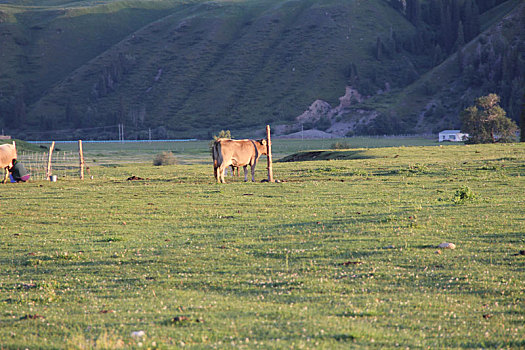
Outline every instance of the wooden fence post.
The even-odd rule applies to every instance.
[[[274,182],[273,175],[272,161],[271,144],[271,139],[270,126],[268,125],[266,126],[267,140],[267,159],[268,167],[267,165],[268,173],[268,182]]]
[[[51,172],[52,156],[55,145],[55,141],[53,141],[49,150],[48,160],[47,165],[47,171],[46,175],[48,181],[49,180],[51,176]]]
[[[80,179],[83,180],[84,178],[84,160],[82,144],[82,140],[79,140],[78,142],[79,148],[79,152],[80,170]]]

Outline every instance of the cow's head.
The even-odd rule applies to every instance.
[[[267,155],[267,140],[265,139],[261,139],[256,141],[257,144],[257,148],[260,153],[264,155]]]

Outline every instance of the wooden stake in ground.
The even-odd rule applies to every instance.
[[[267,138],[267,159],[268,167],[267,165],[268,173],[268,182],[274,182],[273,175],[272,161],[271,144],[271,139],[270,126],[268,125],[266,126]]]
[[[51,172],[52,156],[54,149],[55,145],[55,141],[53,141],[50,147],[48,156],[47,171],[46,176],[47,180],[50,180],[51,174]]]
[[[80,171],[80,179],[83,180],[84,178],[84,161],[82,144],[82,140],[80,140],[78,141],[79,147],[79,153]]]

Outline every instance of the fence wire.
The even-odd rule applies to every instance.
[[[51,175],[57,175],[58,178],[79,178],[80,171],[79,158],[78,152],[68,151],[56,151],[52,153],[51,168]],[[31,152],[18,152],[18,159],[30,173],[33,180],[47,180],[47,169],[49,153]]]

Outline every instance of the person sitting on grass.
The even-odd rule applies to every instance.
[[[31,175],[30,174],[22,164],[16,160],[13,161],[13,166],[9,169],[10,175],[12,182],[24,182],[28,181]]]

